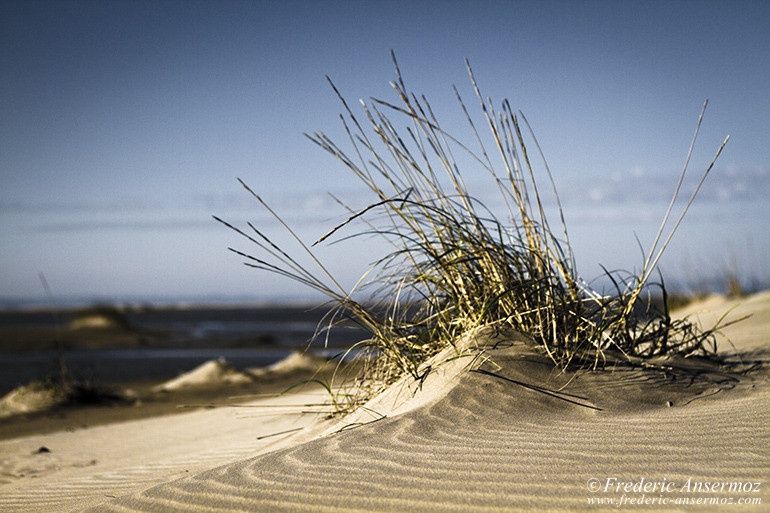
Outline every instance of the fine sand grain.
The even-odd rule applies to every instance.
[[[438,366],[423,381],[404,380],[368,404],[365,410],[332,424],[318,421],[320,414],[301,414],[302,408],[272,409],[265,407],[219,409],[3,442],[0,448],[8,457],[4,473],[39,472],[40,478],[15,478],[0,488],[0,509],[15,511],[74,511],[95,507],[91,511],[469,511],[565,510],[618,511],[609,501],[626,501],[623,508],[638,509],[630,500],[649,500],[645,510],[686,511],[769,511],[770,435],[767,419],[770,391],[764,369],[742,377],[695,359],[666,361],[667,368],[631,369],[620,365],[606,372],[557,372],[544,356],[526,348],[518,335],[483,333],[471,341],[485,345],[481,358],[460,358]],[[742,354],[745,360],[767,359],[770,336],[770,292],[737,300],[714,298],[687,308],[708,324],[732,308],[731,319],[753,314],[752,318],[723,330],[733,344],[721,343],[721,351]],[[319,396],[309,393],[279,399],[297,404],[316,404]],[[243,418],[257,410],[271,410],[275,415]],[[259,435],[284,432],[301,427],[305,429],[258,440]],[[52,452],[36,453],[42,444]]]

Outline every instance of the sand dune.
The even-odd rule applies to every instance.
[[[592,498],[621,500],[622,494],[615,491],[616,482],[675,482],[674,491],[647,495],[654,499],[674,501],[706,499],[768,499],[767,490],[731,495],[694,492],[697,482],[766,483],[770,466],[770,433],[767,428],[768,388],[763,378],[739,379],[719,372],[689,372],[685,361],[679,371],[667,372],[619,369],[612,373],[556,374],[547,360],[516,343],[486,352],[489,359],[474,371],[461,373],[445,395],[407,412],[286,449],[182,479],[121,500],[105,509],[111,511],[296,511],[470,511],[592,508],[587,502]],[[599,483],[598,493],[588,489],[593,482]]]
[[[233,384],[253,382],[257,377],[284,377],[303,371],[311,373],[317,371],[330,361],[326,357],[316,356],[295,351],[288,356],[267,367],[242,370],[231,365],[223,358],[206,362],[193,369],[155,387],[155,391],[169,392],[192,387],[201,387],[222,384]]]
[[[78,480],[52,479],[33,498],[30,485],[3,493],[0,504],[32,510],[57,510],[51,502],[79,495],[88,500],[57,509],[61,512],[98,504],[92,511],[488,511],[555,510],[618,511],[609,501],[625,501],[624,508],[640,508],[629,500],[648,500],[647,510],[684,511],[723,511],[732,499],[736,511],[767,511],[770,498],[766,487],[770,476],[770,432],[767,421],[770,393],[766,371],[744,376],[728,373],[698,360],[671,360],[669,370],[640,370],[619,366],[610,372],[557,373],[545,357],[527,348],[516,335],[502,334],[494,338],[487,333],[478,338],[487,346],[482,358],[452,360],[422,382],[406,380],[369,404],[366,411],[327,426],[305,416],[307,429],[281,439],[281,445],[260,446],[253,436],[270,428],[261,425],[252,432],[251,445],[217,435],[217,426],[200,433],[199,440],[167,449],[188,463],[197,459],[183,453],[191,448],[213,455],[188,473],[176,467],[144,479],[138,475],[164,459],[159,456],[116,467],[114,476],[83,469]],[[754,313],[750,321],[725,329],[738,353],[764,359],[770,336],[770,293],[745,299],[733,314]],[[738,304],[733,300],[691,306],[692,312],[707,309],[716,317]],[[138,427],[107,428],[110,437],[129,437]],[[223,411],[211,411],[209,422],[228,416]],[[87,481],[97,475],[98,487]],[[736,505],[749,499],[753,505]],[[107,502],[109,495],[123,496]]]
[[[211,385],[213,383],[244,383],[253,381],[253,376],[246,372],[238,369],[229,364],[223,359],[213,360],[204,363],[194,369],[155,387],[155,391],[172,391],[190,387]]]
[[[0,397],[0,419],[22,413],[26,413],[46,410],[63,403],[66,398],[63,391],[54,389],[53,387],[45,387],[41,385],[32,384],[20,387],[13,390],[4,396]]]
[[[768,472],[766,418],[767,396],[694,406],[675,415],[658,411],[633,414],[589,415],[580,407],[549,404],[538,401],[521,401],[523,395],[496,390],[491,405],[489,396],[476,397],[468,388],[484,389],[490,382],[474,375],[435,405],[351,431],[220,468],[168,484],[122,500],[103,511],[503,511],[528,509],[586,509],[589,497],[621,498],[619,493],[590,494],[586,485],[595,478],[603,487],[609,478],[625,481],[668,479],[680,488],[688,480],[766,482]],[[709,496],[701,493],[668,493],[671,498]]]

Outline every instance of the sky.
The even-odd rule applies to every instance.
[[[333,193],[358,209],[367,205],[366,191],[344,167],[302,135],[320,130],[343,145],[346,137],[338,116],[343,109],[326,80],[327,75],[359,115],[359,99],[397,100],[389,83],[396,77],[389,52],[393,49],[408,88],[426,96],[448,132],[469,135],[452,89],[455,84],[476,119],[481,119],[464,62],[468,58],[484,95],[498,104],[505,97],[528,117],[554,176],[581,274],[588,280],[601,275],[601,266],[633,270],[642,265],[642,249],[649,249],[683,166],[704,100],[709,102],[689,166],[687,196],[727,135],[731,137],[660,264],[668,282],[703,282],[735,272],[744,280],[768,284],[770,161],[767,121],[770,117],[770,2],[728,1],[347,2],[325,1],[0,1],[0,301],[46,301],[41,272],[57,301],[276,301],[312,297],[301,285],[245,266],[227,247],[256,252],[245,239],[213,220],[213,214],[242,227],[249,220],[283,244],[291,241],[236,180],[241,178],[293,225],[302,238],[312,243],[346,216],[327,193]],[[360,239],[319,248],[319,256],[346,286],[352,286],[385,249],[375,241]],[[486,199],[492,186],[470,168],[465,172],[472,193]]]

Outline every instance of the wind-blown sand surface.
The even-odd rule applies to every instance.
[[[623,508],[640,508],[628,500],[648,500],[644,509],[675,511],[767,511],[770,498],[770,431],[767,424],[770,389],[765,369],[742,377],[697,360],[670,361],[668,371],[619,368],[603,372],[558,373],[543,356],[527,348],[516,334],[485,334],[476,340],[488,344],[481,358],[460,358],[438,366],[421,382],[405,380],[368,405],[366,410],[332,423],[298,408],[269,408],[268,403],[315,404],[320,398],[313,390],[240,408],[226,408],[0,442],[6,473],[38,472],[39,477],[14,478],[0,487],[0,509],[16,511],[143,511],[419,511],[618,510],[609,501],[625,501]],[[753,314],[752,318],[723,330],[735,346],[721,344],[721,350],[766,360],[770,339],[770,292],[737,300],[714,298],[688,308],[708,324],[732,308],[729,319]],[[305,429],[266,438],[256,437],[301,428]],[[35,453],[44,444],[51,453]],[[701,500],[707,504],[680,504]]]

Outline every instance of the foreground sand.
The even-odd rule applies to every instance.
[[[643,508],[670,511],[767,511],[770,498],[770,432],[767,419],[770,391],[766,371],[739,378],[695,361],[673,362],[669,372],[620,369],[602,373],[561,374],[512,336],[504,336],[478,360],[459,359],[440,367],[421,383],[405,381],[374,402],[363,413],[332,423],[313,413],[315,406],[270,407],[275,404],[313,405],[320,400],[317,389],[277,400],[264,398],[252,404],[0,442],[6,473],[15,476],[0,486],[0,511],[76,511],[94,507],[93,511],[417,511],[618,510],[607,501],[649,501]],[[770,292],[736,301],[715,298],[688,308],[707,323],[734,307],[731,319],[752,313],[751,319],[723,330],[735,346],[721,345],[722,350],[766,359],[770,342]],[[727,483],[705,492],[702,483]],[[700,501],[708,504],[681,505],[682,501]],[[44,445],[51,453],[35,452]]]

